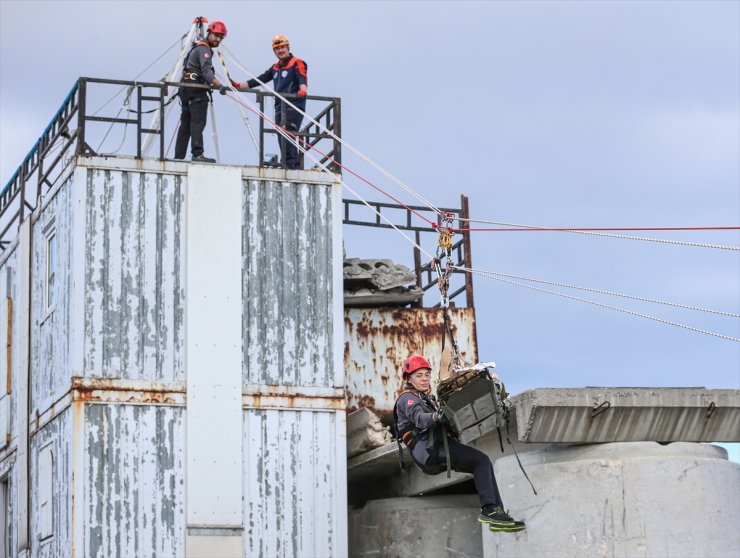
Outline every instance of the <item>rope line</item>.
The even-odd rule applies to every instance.
[[[354,147],[345,140],[335,134],[318,121],[297,107],[289,100],[279,93],[273,91],[276,97],[287,104],[301,114],[320,129],[360,158],[376,170],[385,176],[422,203],[438,214],[443,213],[435,205],[401,181]],[[224,49],[233,60],[236,66],[259,83],[262,87],[268,87],[257,76],[242,66],[232,52],[226,47]]]
[[[520,230],[537,231],[545,231],[568,232],[579,234],[604,237],[644,241],[677,245],[708,248],[735,251],[740,251],[740,246],[725,245],[666,239],[605,233],[595,231],[600,229],[568,229],[552,228],[496,221],[472,219],[467,219],[470,221],[500,225],[506,227],[516,227],[512,229],[505,229],[501,228],[493,229],[466,229],[482,231],[488,230],[495,231],[516,231]],[[621,229],[624,230],[652,230],[650,229]],[[674,230],[692,230],[690,229],[679,229],[675,228]],[[731,229],[738,229],[739,227],[728,227]]]
[[[735,342],[740,342],[740,338],[733,337],[667,320],[646,314],[641,313],[626,309],[617,307],[562,293],[529,285],[501,277],[497,276],[492,273],[480,270],[471,269],[470,272],[476,274],[503,282],[545,293],[550,294],[612,310],[670,325],[691,331],[708,335]]]
[[[539,279],[492,271],[485,272],[497,276],[526,281],[579,290],[600,294],[620,297],[638,301],[659,304],[679,308],[697,311],[735,318],[740,318],[740,314],[676,303],[631,295],[610,291],[579,286]],[[475,272],[475,269],[459,266],[453,266],[453,268],[463,272]]]

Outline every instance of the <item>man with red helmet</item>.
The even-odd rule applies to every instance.
[[[209,90],[181,87],[179,93],[182,111],[175,149],[175,158],[184,160],[189,142],[191,146],[192,160],[198,162],[216,162],[214,159],[203,156],[204,148],[203,133],[206,123],[209,98]],[[214,21],[208,27],[206,40],[196,43],[185,59],[181,81],[189,83],[206,84],[225,92],[220,81],[216,78],[212,63],[213,49],[218,47],[227,34],[226,25],[220,21]]]
[[[299,97],[288,99],[291,103],[305,113],[307,89],[307,64],[302,60],[294,56],[290,51],[289,42],[285,35],[276,35],[272,40],[272,47],[278,61],[261,75],[256,78],[240,83],[232,81],[232,85],[237,88],[247,87],[251,88],[270,81],[274,81],[274,92],[282,94],[296,95]],[[292,107],[275,98],[275,120],[277,125],[282,127],[291,134],[297,134],[304,116]],[[300,161],[298,149],[292,136],[288,138],[278,135],[282,165],[288,169],[298,169]]]
[[[412,355],[404,361],[402,369],[404,389],[396,401],[394,408],[394,416],[397,440],[407,446],[414,462],[425,474],[437,474],[445,470],[447,457],[443,441],[448,429],[442,427],[445,422],[444,410],[430,394],[431,372],[431,364],[421,355]],[[497,485],[491,460],[487,455],[478,450],[460,443],[450,436],[447,443],[451,468],[456,471],[473,474],[475,485],[481,505],[481,511],[477,521],[489,525],[489,531],[516,532],[526,529],[524,522],[512,519],[505,510]]]

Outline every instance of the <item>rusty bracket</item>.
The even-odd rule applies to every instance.
[[[705,419],[709,419],[712,415],[716,409],[716,405],[712,400],[709,405],[706,412]]]

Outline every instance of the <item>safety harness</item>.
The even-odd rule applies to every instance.
[[[449,478],[451,467],[447,438],[449,434],[445,424],[435,424],[425,430],[412,425],[402,429],[398,429],[398,420],[397,409],[398,401],[405,393],[410,393],[420,398],[423,411],[430,413],[436,412],[435,406],[427,395],[416,390],[409,389],[402,392],[398,397],[393,411],[394,421],[394,428],[396,432],[396,439],[398,447],[399,463],[401,469],[405,471],[405,466],[401,442],[407,446],[413,462],[425,474],[435,475],[446,470]],[[425,433],[429,433],[427,448],[432,448],[435,462],[428,465],[417,461],[412,450]],[[446,463],[442,464],[436,462],[437,449],[439,442],[434,436],[438,426],[441,431],[442,439],[445,447]]]

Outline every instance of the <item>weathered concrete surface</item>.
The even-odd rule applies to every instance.
[[[420,498],[395,498],[369,501],[363,508],[349,511],[349,539],[350,557],[392,557],[397,558],[442,557],[461,558],[482,556],[482,540],[477,516],[479,512],[478,500],[475,495],[458,495],[454,496],[431,496]]]
[[[536,497],[521,479],[521,473],[513,456],[496,461],[495,470],[505,505],[514,517],[525,520],[529,529],[518,534],[495,534],[483,529],[483,556],[487,558],[501,557],[528,558],[533,556],[606,557],[736,557],[740,543],[740,464],[728,461],[725,449],[710,445],[680,442],[664,445],[651,442],[634,442],[547,449],[527,453],[520,458],[540,493]]]
[[[366,407],[352,413],[347,416],[347,456],[352,457],[392,442],[393,438],[388,427],[384,426],[378,417]]]
[[[526,391],[511,398],[519,416],[517,432],[519,439],[524,442],[594,443],[628,441],[740,442],[740,389],[708,389],[701,387],[679,388],[620,387],[590,387],[585,388],[538,388]]]

